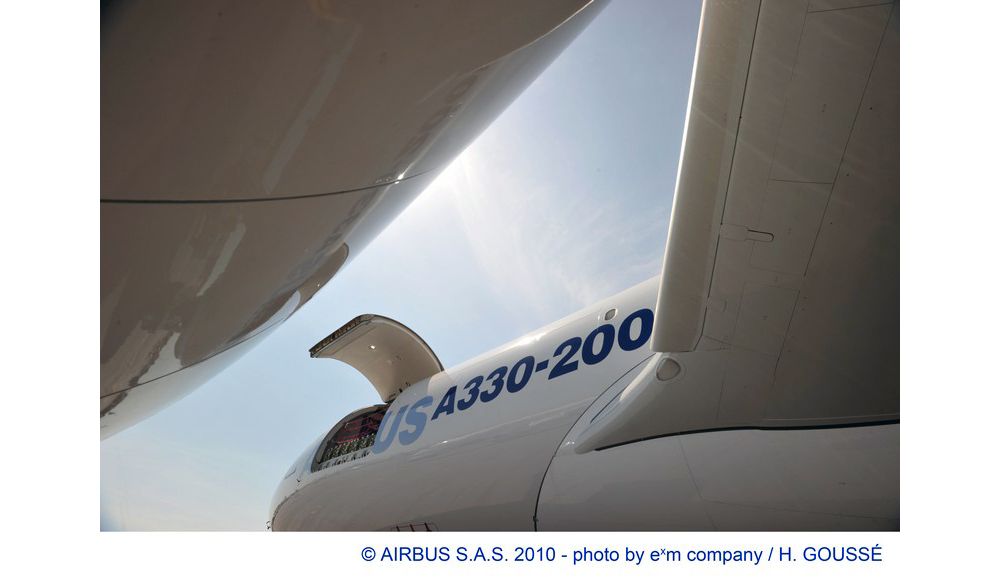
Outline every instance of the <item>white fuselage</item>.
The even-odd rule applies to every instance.
[[[575,440],[655,358],[648,346],[658,279],[651,279],[485,355],[408,387],[390,404],[368,455],[323,468],[314,466],[322,438],[305,450],[276,490],[271,517],[274,530],[363,530],[800,529],[889,529],[898,527],[898,423],[865,423],[788,429],[753,427],[712,428],[644,439],[581,453],[574,451]],[[711,362],[690,362],[678,356],[686,371],[685,382],[695,387],[702,371],[708,386],[716,371]]]

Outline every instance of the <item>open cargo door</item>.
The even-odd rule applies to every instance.
[[[387,403],[412,384],[444,370],[435,354],[422,338],[406,326],[390,318],[372,314],[365,314],[355,318],[318,343],[309,350],[312,358],[333,358],[346,363],[362,373],[372,384],[383,401]]]

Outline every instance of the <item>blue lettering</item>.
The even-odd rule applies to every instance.
[[[402,445],[408,445],[416,441],[422,433],[427,423],[427,417],[420,409],[431,405],[433,401],[432,396],[425,396],[417,401],[411,406],[409,411],[406,416],[406,423],[414,428],[409,431],[401,431],[399,434],[399,440]]]
[[[436,420],[441,413],[449,415],[453,413],[455,409],[455,402],[457,386],[451,386],[442,398],[431,419],[432,420]]]
[[[631,351],[637,349],[647,342],[650,337],[652,332],[654,315],[652,310],[648,309],[641,309],[634,312],[625,319],[623,321],[619,328],[618,337],[618,343],[621,349],[625,351]],[[640,320],[639,334],[634,340],[631,336],[632,326],[636,319]]]
[[[386,424],[392,411],[387,412],[386,416],[382,421],[379,430],[376,435],[376,439],[372,446],[372,453],[377,454],[382,452],[390,446],[396,434],[403,416],[409,406],[404,406],[400,408],[392,422],[387,435],[382,435],[386,428]]]

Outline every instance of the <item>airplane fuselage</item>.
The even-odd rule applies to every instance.
[[[406,388],[386,408],[373,443],[362,451],[324,461],[323,448],[329,434],[308,447],[278,487],[271,509],[273,530],[476,530],[888,528],[898,527],[898,424],[879,422],[797,428],[741,427],[691,430],[578,453],[573,447],[585,431],[609,419],[625,388],[639,379],[644,368],[658,359],[648,348],[658,279],[651,279],[478,358]],[[702,354],[699,359],[677,355],[686,387],[711,386],[718,364]],[[739,466],[745,475],[732,475],[732,466]]]

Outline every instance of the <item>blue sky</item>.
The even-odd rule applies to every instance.
[[[658,274],[665,242],[694,55],[700,1],[619,0],[610,4],[580,36],[398,219],[299,312],[234,365],[177,404],[101,444],[101,527],[106,530],[264,530],[272,492],[294,458],[349,411],[379,401],[374,390],[358,372],[333,360],[309,359],[307,348],[359,313],[376,313],[395,318],[418,332],[449,367]]]

